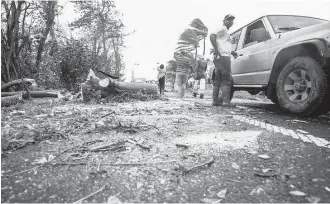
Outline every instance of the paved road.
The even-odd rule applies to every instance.
[[[73,202],[85,197],[84,202],[107,202],[109,198],[113,202],[119,200],[123,202],[216,202],[290,202],[294,203],[307,202],[330,202],[330,122],[329,114],[316,118],[300,118],[283,113],[273,104],[265,100],[255,99],[251,100],[234,98],[233,102],[237,104],[238,108],[211,107],[210,96],[205,99],[198,99],[190,97],[182,101],[171,97],[169,101],[156,101],[110,105],[87,105],[83,104],[45,108],[42,113],[53,113],[48,122],[61,125],[64,129],[68,124],[80,129],[71,133],[70,141],[64,140],[49,141],[30,145],[20,150],[8,152],[6,157],[2,159],[2,177],[1,202]],[[74,150],[63,153],[53,161],[36,168],[37,164],[33,163],[46,155],[56,155],[86,141],[100,140],[104,143],[111,144],[119,140],[133,139],[146,146],[151,145],[150,151],[130,143],[121,144],[127,149],[123,151],[86,152],[86,148],[95,148],[95,146],[86,146],[84,151]],[[46,120],[30,116],[23,122],[32,125],[37,123],[42,126],[49,127]],[[12,115],[10,121],[18,123],[22,116]],[[118,121],[122,124],[121,128],[113,129],[112,122]],[[121,129],[125,125],[129,127],[141,126],[139,130]],[[188,148],[178,147],[177,144],[186,144]],[[27,111],[32,107],[20,107]],[[83,165],[71,165],[80,161]],[[67,166],[59,162],[70,162]],[[12,126],[13,132],[19,126]],[[95,129],[90,130],[88,124]],[[173,92],[166,95],[173,96]]]

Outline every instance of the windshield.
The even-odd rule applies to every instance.
[[[268,18],[274,29],[275,33],[281,33],[290,31],[306,27],[318,24],[325,23],[329,22],[329,21],[321,19],[311,18],[312,17],[293,16],[268,16]]]

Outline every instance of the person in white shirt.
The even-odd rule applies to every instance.
[[[230,49],[232,49],[231,38],[229,33],[229,29],[233,24],[235,17],[229,14],[230,15],[226,15],[223,21],[223,26],[214,33],[210,34],[210,40],[214,49],[213,50],[215,70],[215,78],[213,82],[213,94],[212,96],[213,100],[212,105],[217,106],[221,105],[229,107],[235,107],[235,105],[230,102],[230,97],[232,82],[231,69],[231,65],[230,56],[232,55],[236,58],[238,54]],[[222,85],[222,98],[218,99],[220,88]]]

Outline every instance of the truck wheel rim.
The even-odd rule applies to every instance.
[[[302,69],[297,69],[299,70],[294,70],[287,75],[284,86],[284,91],[287,98],[292,102],[299,103],[304,101],[308,98],[311,93],[311,91],[312,83],[311,78],[307,71]]]

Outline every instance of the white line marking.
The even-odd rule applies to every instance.
[[[306,134],[309,132],[303,131],[307,133],[303,135],[302,131],[295,131],[291,129],[288,129],[260,121],[252,119],[251,118],[237,115],[234,115],[234,119],[243,122],[253,125],[257,127],[260,127],[269,131],[274,132],[280,133],[284,135],[292,137],[292,138],[301,140],[304,142],[312,143],[320,147],[323,147],[330,148],[330,142],[322,138],[319,138],[314,136],[310,134]]]

